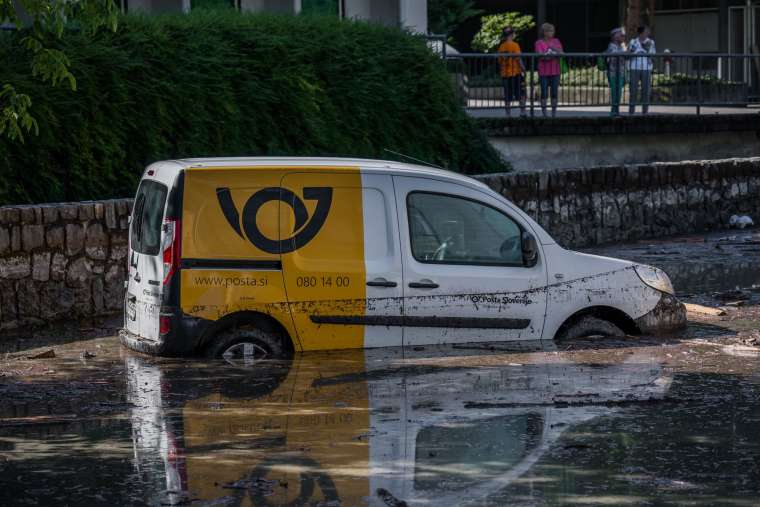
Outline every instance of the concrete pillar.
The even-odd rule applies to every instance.
[[[361,19],[368,20],[371,16],[371,11],[370,0],[345,0],[344,7],[345,8],[344,17],[350,19]]]
[[[190,0],[129,0],[127,3],[127,9],[132,12],[141,11],[152,13],[179,12],[188,12],[190,9]]]
[[[400,0],[400,21],[402,26],[418,33],[426,34],[428,30],[427,5],[427,1],[423,0]]]
[[[718,25],[718,40],[719,52],[724,53],[728,53],[728,35],[729,11],[728,0],[719,0]]]
[[[240,9],[244,11],[285,13],[292,14],[300,12],[301,6],[301,0],[240,0]]]
[[[537,25],[540,31],[540,25],[546,22],[547,12],[547,4],[546,0],[538,0],[537,5],[537,13],[536,17]]]

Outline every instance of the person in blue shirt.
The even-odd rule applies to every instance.
[[[647,56],[630,58],[629,68],[630,72],[630,83],[629,88],[630,92],[629,113],[635,115],[636,103],[642,103],[642,113],[647,115],[649,107],[653,64],[651,57]],[[637,30],[637,37],[631,40],[628,46],[628,52],[638,55],[647,55],[656,53],[654,40],[650,37],[651,33],[649,28],[645,26],[640,26]]]

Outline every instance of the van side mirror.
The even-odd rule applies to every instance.
[[[535,237],[530,233],[524,230],[521,235],[521,245],[523,258],[523,262],[526,267],[532,267],[536,265],[538,260],[538,246]]]

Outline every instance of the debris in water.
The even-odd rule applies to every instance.
[[[743,229],[747,227],[750,227],[754,225],[752,218],[746,215],[732,215],[729,220],[729,226],[733,228]]]
[[[87,359],[96,357],[96,354],[92,353],[85,349],[81,354],[80,357],[83,359]]]
[[[726,311],[718,308],[709,307],[701,305],[689,303],[683,303],[688,313],[696,313],[715,316],[726,316]]]
[[[405,501],[398,499],[392,494],[384,488],[378,488],[376,491],[377,496],[389,507],[407,507],[407,503]]]
[[[34,355],[27,356],[28,359],[45,359],[54,358],[56,357],[55,352],[52,348]]]

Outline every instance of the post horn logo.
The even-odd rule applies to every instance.
[[[217,198],[223,213],[228,223],[241,238],[246,239],[262,251],[272,254],[282,254],[292,252],[305,245],[315,237],[326,221],[332,202],[332,187],[307,187],[303,189],[303,199],[318,201],[313,215],[310,220],[303,200],[290,190],[282,187],[270,187],[260,190],[252,195],[248,200],[240,214],[233,201],[229,188],[223,187],[216,190]],[[295,218],[295,224],[292,237],[285,239],[273,240],[263,235],[257,226],[256,217],[261,206],[276,199],[292,207]]]

